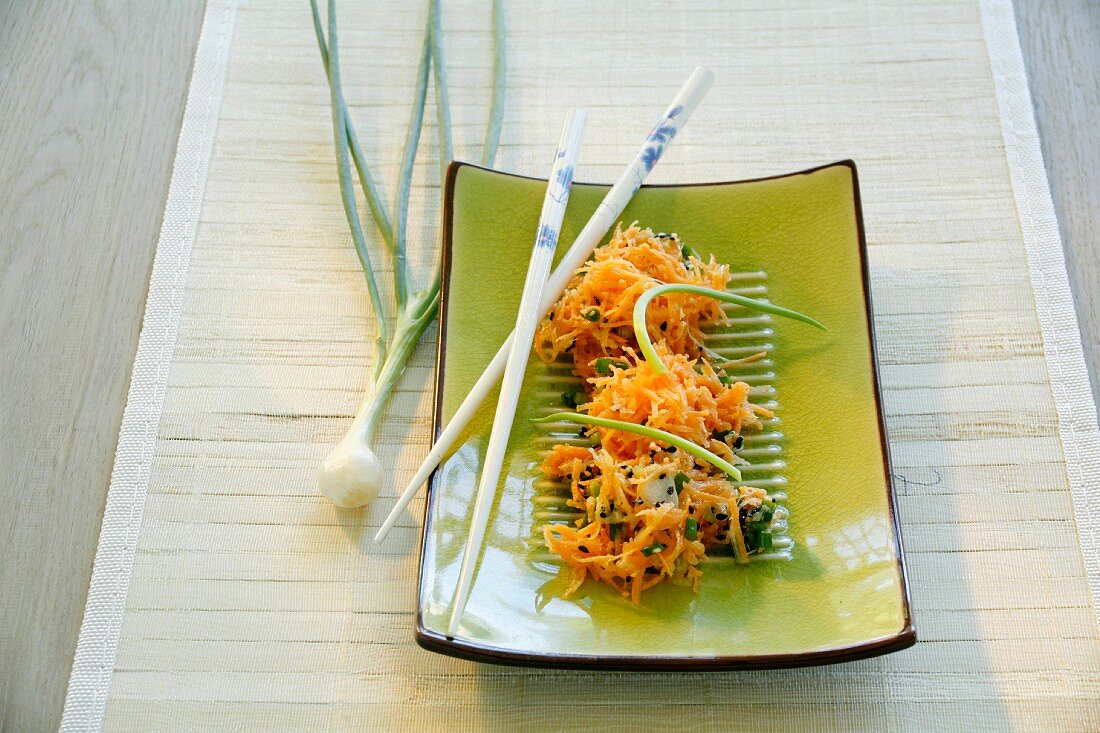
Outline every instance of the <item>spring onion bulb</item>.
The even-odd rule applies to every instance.
[[[776,315],[799,321],[823,330],[827,330],[823,324],[807,315],[760,300],[756,300],[724,291],[694,285],[673,283],[659,285],[645,291],[636,303],[633,312],[633,325],[635,334],[642,352],[646,360],[657,373],[666,373],[668,369],[656,352],[648,332],[646,313],[649,304],[656,297],[670,293],[686,293],[705,296],[724,302],[740,305],[749,309]]]
[[[651,427],[623,421],[573,412],[557,412],[542,418],[532,419],[533,423],[546,423],[560,421],[565,421],[628,432],[670,444],[721,470],[735,482],[741,481],[740,471],[731,464],[707,449],[672,433]]]

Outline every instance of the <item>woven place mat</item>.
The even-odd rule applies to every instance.
[[[429,332],[399,387],[377,445],[388,466],[387,495],[367,511],[339,511],[315,494],[315,466],[344,430],[370,374],[369,304],[337,196],[326,88],[304,0],[209,0],[90,592],[66,706],[63,730],[611,729],[668,730],[1100,730],[1100,653],[1095,600],[1100,581],[1096,426],[1009,0],[802,3],[694,0],[636,5],[563,2],[508,5],[508,104],[499,167],[538,176],[549,159],[564,110],[577,104],[592,111],[581,178],[610,181],[693,64],[712,66],[718,84],[653,175],[653,182],[705,181],[769,175],[851,156],[860,166],[887,421],[920,643],[902,654],[806,670],[676,676],[541,671],[487,667],[422,652],[412,641],[417,544],[410,530],[380,549],[368,539],[427,447],[434,332]],[[369,156],[392,196],[424,18],[424,4],[341,3],[345,91]],[[475,158],[488,110],[489,2],[454,0],[444,10],[458,155]],[[439,237],[438,161],[425,149],[413,193],[415,265],[425,273]]]

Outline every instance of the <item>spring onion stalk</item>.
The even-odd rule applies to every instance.
[[[408,207],[413,173],[425,111],[428,82],[431,64],[431,25],[436,18],[429,13],[429,28],[425,34],[417,75],[417,81],[413,107],[408,127],[394,208],[395,212],[394,248],[395,256],[395,296],[399,308],[404,307],[407,301],[408,273],[406,257]]]
[[[425,330],[433,321],[439,309],[441,272],[438,263],[427,288],[414,291],[406,259],[408,209],[412,175],[424,121],[427,87],[434,54],[441,46],[439,0],[432,0],[417,76],[415,93],[394,203],[394,217],[391,223],[357,137],[341,89],[335,0],[328,1],[328,34],[327,43],[316,0],[310,0],[315,32],[330,92],[337,166],[342,201],[352,238],[367,281],[376,328],[376,342],[373,383],[345,436],[325,459],[318,475],[319,491],[340,507],[359,507],[377,497],[383,478],[382,465],[370,445],[392,391]],[[374,221],[393,262],[396,309],[392,340],[370,254],[366,242],[353,187],[352,161]],[[441,54],[435,67],[437,96],[440,124],[440,157],[445,168],[452,156],[444,74]],[[491,124],[498,124],[502,109],[494,109]]]
[[[437,118],[437,132],[439,139],[440,151],[441,181],[446,179],[446,169],[453,157],[453,143],[452,139],[449,97],[446,78],[445,60],[443,54],[441,24],[442,0],[431,0],[429,8],[429,35],[434,78],[435,78],[435,102]]]
[[[369,252],[367,248],[352,185],[347,138],[347,128],[348,118],[341,88],[335,0],[329,0],[328,35],[328,74],[338,175],[341,197],[354,245],[365,275],[376,324],[376,358],[384,362],[387,346],[387,326],[380,293]]]
[[[637,301],[633,311],[633,324],[636,337],[646,360],[657,373],[666,373],[668,369],[656,352],[648,332],[647,321],[647,310],[650,303],[656,297],[670,293],[686,293],[705,296],[724,302],[740,305],[749,309],[768,313],[796,320],[823,330],[827,330],[823,324],[807,315],[760,300],[753,299],[723,291],[694,285],[673,283],[659,285],[644,292]]]
[[[340,108],[340,114],[344,117],[348,143],[354,164],[373,218],[380,233],[387,246],[392,249],[393,245],[393,232],[388,213],[381,204],[381,197],[366,164],[364,155],[345,104]],[[310,0],[314,29],[319,48],[323,66],[327,79],[329,72],[329,57],[318,7],[316,0]]]
[[[504,97],[504,87],[506,75],[506,53],[503,16],[504,12],[503,5],[504,0],[493,0],[492,19],[494,61],[492,83],[492,91],[489,122],[483,147],[482,165],[491,168],[494,164],[502,129]]]
[[[546,423],[560,421],[565,421],[627,432],[667,443],[681,449],[721,470],[734,481],[741,481],[740,471],[722,458],[705,448],[674,434],[658,429],[633,423],[572,412],[557,412],[542,418],[532,419],[533,423]]]

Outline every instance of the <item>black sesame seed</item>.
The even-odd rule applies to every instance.
[[[716,515],[715,513],[715,518],[720,521],[722,521],[728,519],[728,514],[724,513],[717,513]]]
[[[662,322],[660,325],[660,329],[662,332],[667,331],[667,326],[668,326],[667,322]]]
[[[548,320],[553,321],[555,316],[555,312],[551,311],[548,316]]]
[[[725,533],[720,533],[716,535],[716,539],[719,541],[725,541],[727,536]]]
[[[583,552],[588,553],[589,551],[587,547],[583,545],[578,545],[578,549]]]
[[[606,511],[601,511],[600,513],[600,517],[604,519],[608,518],[606,517],[608,516]]]
[[[664,232],[661,232],[656,235],[657,238],[668,238],[668,234]]]
[[[671,487],[670,486],[667,490],[667,494],[671,496],[672,495],[674,494],[674,489]]]
[[[734,449],[741,449],[744,444],[744,440],[743,436],[738,436],[734,444]]]
[[[667,473],[663,472],[657,477],[661,480],[663,480],[667,477]]]
[[[695,513],[695,507],[693,506],[689,506],[688,512],[691,516],[692,515]]]
[[[641,498],[637,498],[634,502],[635,505],[640,505],[644,503],[642,499]]]
[[[670,446],[667,448],[667,452],[672,453],[676,453],[677,449],[675,446]]]

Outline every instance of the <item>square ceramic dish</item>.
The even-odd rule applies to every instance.
[[[769,481],[788,492],[792,559],[739,565],[722,557],[705,565],[700,591],[665,583],[646,592],[639,607],[606,587],[589,581],[570,599],[560,597],[566,583],[537,537],[547,506],[537,467],[551,440],[523,418],[561,408],[550,369],[533,356],[470,598],[457,638],[445,636],[450,606],[496,396],[488,400],[453,452],[432,477],[421,556],[416,639],[426,649],[480,661],[533,666],[620,669],[733,669],[799,666],[856,659],[902,649],[915,642],[893,496],[876,372],[863,230],[855,165],[847,161],[784,176],[728,183],[641,188],[621,219],[677,234],[703,256],[711,254],[744,276],[748,290],[815,316],[830,328],[825,334],[782,319],[733,329],[745,353],[767,349],[770,359],[753,377],[760,399],[778,399],[777,416],[756,459],[768,464],[746,472],[746,482]],[[435,424],[439,432],[512,327],[546,182],[454,163],[449,170],[445,200],[444,269]],[[560,239],[564,251],[599,203],[607,187],[579,184],[574,189]]]

